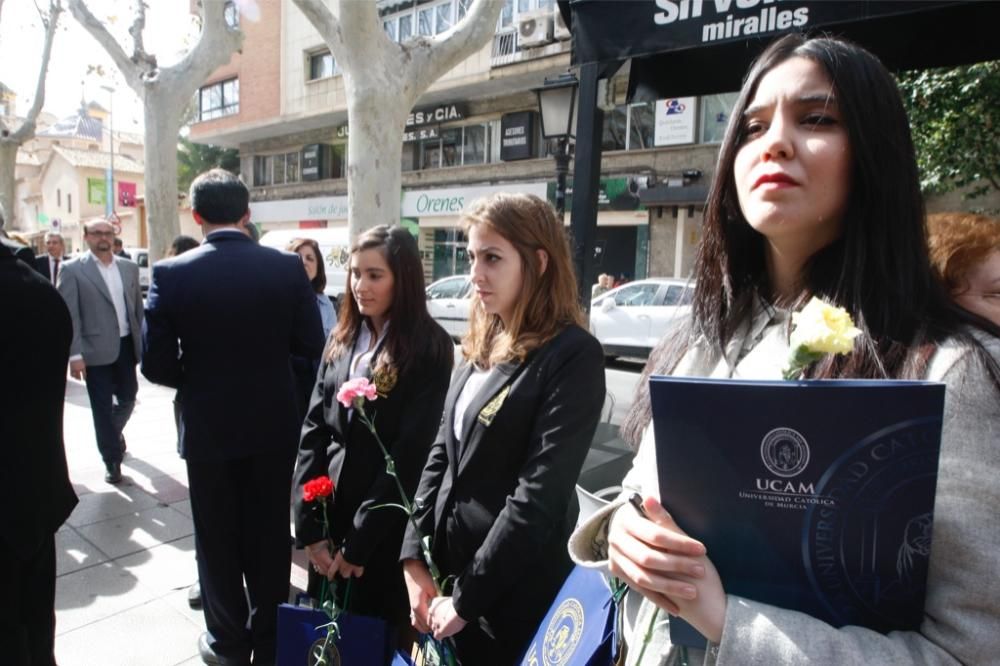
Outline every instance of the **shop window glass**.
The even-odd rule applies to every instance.
[[[622,105],[616,107],[611,111],[605,112],[602,141],[602,147],[603,151],[624,150],[626,147],[626,132],[627,122],[626,107]]]
[[[427,139],[417,142],[420,147],[420,170],[431,169],[435,169],[441,167],[441,142],[438,137],[433,139]]]
[[[413,171],[417,169],[417,164],[418,144],[415,142],[408,142],[403,144],[401,164],[401,168],[403,172]]]
[[[459,166],[461,162],[462,134],[462,128],[445,129],[441,133],[441,162],[440,166],[444,167]]]
[[[277,155],[273,160],[273,175],[272,180],[273,184],[278,185],[285,183],[285,155]]]
[[[254,186],[265,186],[271,184],[271,170],[272,156],[254,156]]]
[[[324,177],[331,178],[343,178],[346,171],[347,147],[346,143],[330,145],[330,160],[328,160],[327,175]]]
[[[463,157],[463,164],[481,164],[487,161],[487,125],[472,125],[464,128]]]
[[[734,92],[702,96],[701,101],[701,143],[722,143],[727,125],[738,95]]]
[[[444,32],[452,26],[452,6],[450,0],[449,2],[442,4],[436,6],[436,33]]]
[[[295,183],[299,182],[299,152],[286,153],[286,169],[285,167],[286,182],[291,183]]]
[[[637,104],[629,106],[630,122],[629,150],[635,150],[645,149],[654,147],[655,118],[654,113],[654,103]]]

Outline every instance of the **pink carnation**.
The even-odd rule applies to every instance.
[[[375,400],[377,396],[377,389],[375,384],[369,382],[367,378],[361,377],[347,381],[343,384],[337,394],[337,400],[346,408],[352,407],[358,399],[366,399],[370,401]]]

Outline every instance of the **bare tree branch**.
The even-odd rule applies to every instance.
[[[503,6],[503,0],[475,0],[465,17],[452,28],[436,36],[405,45],[404,49],[408,48],[413,58],[410,70],[415,89],[423,91],[460,62],[470,56],[484,44],[495,32],[497,21]]]
[[[69,0],[69,9],[74,17],[101,46],[109,55],[123,75],[127,84],[142,98],[142,81],[144,72],[139,63],[134,62],[125,52],[120,44],[110,33],[101,21],[93,15],[83,0]]]
[[[10,135],[10,140],[20,145],[34,136],[37,118],[44,104],[45,92],[45,82],[56,30],[60,14],[63,10],[59,0],[51,0],[47,17],[39,10],[40,16],[45,28],[45,33],[42,56],[32,105],[20,127]]]

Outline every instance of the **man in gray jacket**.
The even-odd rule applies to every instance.
[[[137,264],[113,255],[114,228],[106,220],[99,218],[84,224],[84,239],[90,250],[65,264],[58,273],[58,288],[68,307],[73,321],[73,336],[70,351],[70,373],[75,378],[85,380],[90,401],[98,447],[106,467],[105,481],[117,485],[121,480],[121,464],[125,446],[122,430],[131,414],[138,390],[136,365],[141,355],[141,326],[143,318],[143,305]]]

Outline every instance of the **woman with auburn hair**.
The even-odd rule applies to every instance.
[[[412,497],[438,428],[454,357],[454,348],[448,335],[428,314],[425,301],[423,269],[415,237],[404,227],[379,226],[362,233],[351,248],[348,286],[337,325],[330,336],[303,426],[294,481],[296,544],[305,548],[314,572],[329,579],[353,577],[349,611],[383,618],[399,629],[407,629],[407,597],[398,556],[406,517],[403,512],[378,506],[399,502],[397,486],[386,470],[386,463],[373,436],[353,409],[346,408],[335,399],[343,382],[365,376],[377,386],[378,397],[364,408],[395,461],[395,471],[406,492]],[[330,552],[323,532],[322,513],[302,498],[304,483],[326,474],[333,480],[335,491],[328,508],[330,536],[336,550]],[[337,592],[343,598],[345,585],[338,585]]]
[[[791,34],[770,44],[750,68],[732,113],[705,208],[704,231],[693,277],[697,281],[690,319],[657,344],[645,369],[621,433],[639,448],[620,497],[582,523],[570,540],[571,555],[581,564],[603,569],[629,583],[625,617],[629,666],[687,664],[925,664],[994,663],[1000,653],[1000,580],[995,573],[1000,564],[1000,515],[995,508],[1000,499],[1000,340],[989,337],[998,327],[957,307],[934,277],[928,256],[924,212],[908,120],[894,79],[874,55],[844,40]],[[791,314],[815,296],[846,309],[860,332],[849,355],[826,355],[805,369],[805,378],[925,379],[946,384],[943,425],[923,621],[918,630],[881,633],[859,626],[835,627],[807,614],[728,594],[703,544],[681,531],[659,499],[657,464],[655,436],[651,415],[648,378],[651,374],[780,381],[790,353]],[[669,622],[674,615],[683,618],[709,640],[705,650],[685,650],[670,643]],[[625,505],[632,493],[640,494],[645,515]],[[719,419],[735,407],[719,404]]]
[[[956,303],[968,311],[1000,326],[1000,219],[968,213],[950,212],[928,215],[930,257],[936,273],[946,286]]]
[[[564,545],[577,517],[574,487],[594,433],[605,394],[602,346],[585,330],[565,231],[549,203],[531,195],[497,194],[474,203],[463,215],[475,291],[470,313],[470,329],[462,344],[464,363],[456,370],[445,406],[444,420],[424,470],[417,493],[419,533],[408,525],[402,553],[414,627],[442,639],[453,635],[461,663],[479,666],[516,664],[572,566]],[[439,597],[421,555],[420,539],[430,536],[433,559],[450,584]]]
[[[298,255],[315,294],[323,331],[324,338],[328,338],[336,322],[336,315],[333,304],[324,292],[327,282],[322,254],[317,242],[309,238],[295,238],[288,242],[285,249]],[[297,393],[297,402],[300,407],[300,414],[304,415],[308,407],[309,399],[315,382],[320,359],[292,356],[291,362]]]

